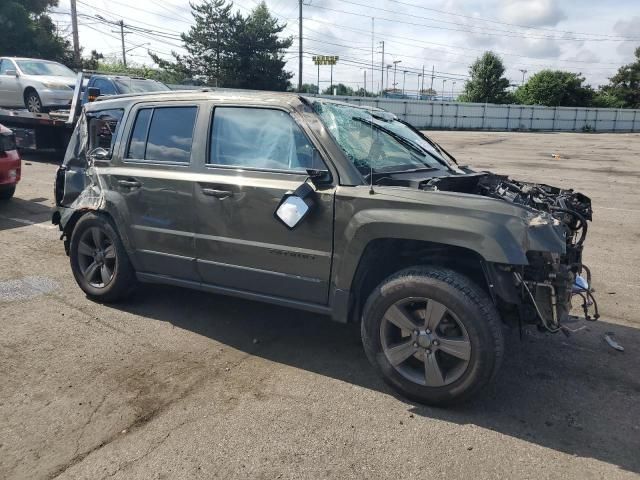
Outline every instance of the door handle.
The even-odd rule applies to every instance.
[[[139,181],[135,180],[118,180],[118,184],[124,187],[129,188],[137,188],[141,187],[141,183]]]
[[[233,192],[224,190],[220,190],[209,188],[202,188],[201,190],[204,195],[211,196],[221,199],[224,199],[233,195]]]

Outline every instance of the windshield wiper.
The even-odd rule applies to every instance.
[[[444,159],[440,158],[432,153],[393,131],[364,118],[356,117],[352,117],[352,119],[371,126],[386,133],[400,143],[419,155],[427,154],[439,163],[449,169],[453,170]]]

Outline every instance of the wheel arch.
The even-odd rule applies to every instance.
[[[82,217],[90,213],[103,218],[110,223],[112,227],[121,239],[127,253],[131,259],[133,258],[131,245],[128,237],[125,232],[117,227],[117,223],[111,213],[105,210],[98,210],[85,208],[75,210],[66,220],[62,228],[62,237],[64,240],[64,245],[65,251],[69,256],[71,236],[78,222]]]
[[[447,268],[466,276],[476,284],[492,298],[493,296],[485,267],[486,263],[483,257],[476,251],[463,247],[429,241],[391,238],[378,238],[368,242],[361,255],[350,285],[346,320],[350,322],[359,322],[362,309],[371,291],[386,278],[395,273],[409,267],[417,265],[429,265]]]

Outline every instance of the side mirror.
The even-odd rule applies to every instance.
[[[110,159],[110,155],[109,151],[101,147],[97,147],[89,152],[89,157],[94,160],[108,160]]]
[[[101,92],[99,88],[95,87],[88,87],[87,91],[88,97],[88,101],[91,102],[95,101],[97,97],[101,96]]]
[[[284,195],[274,214],[275,218],[285,225],[288,229],[293,230],[308,214],[312,209],[315,203],[314,200],[315,191],[309,184],[305,182],[293,192],[289,192]]]
[[[9,76],[13,76],[17,77],[19,76],[16,70],[12,69],[9,69],[5,71],[5,75]]]

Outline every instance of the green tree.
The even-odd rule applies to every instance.
[[[616,106],[630,108],[640,108],[640,46],[635,51],[635,55],[636,59],[634,63],[622,66],[614,76],[610,78],[610,83],[602,87],[598,97],[608,99]]]
[[[511,99],[507,89],[509,86],[509,80],[504,77],[505,68],[501,59],[491,51],[486,52],[472,64],[469,71],[471,78],[465,84],[464,93],[458,97],[460,101],[473,102],[504,103],[508,103]]]
[[[318,86],[314,84],[303,83],[298,93],[306,93],[317,94],[318,92]]]
[[[104,59],[104,55],[96,50],[92,50],[89,58],[81,58],[81,66],[83,70],[97,70],[99,67],[100,61]]]
[[[105,60],[99,60],[94,70],[102,73],[117,74],[140,77],[157,80],[166,84],[179,84],[183,82],[184,77],[174,72],[142,65],[129,64],[125,67],[121,61]]]
[[[322,93],[326,95],[333,95],[333,89],[336,88],[336,95],[343,96],[349,96],[354,95],[353,89],[341,83],[330,86],[325,89]]]
[[[176,62],[167,61],[150,52],[152,59],[162,68],[184,78],[191,77],[198,77],[203,79],[206,84],[216,86],[228,86],[230,76],[226,67],[228,58],[232,55],[230,48],[231,39],[233,34],[235,17],[231,14],[232,4],[224,0],[204,0],[201,4],[189,3],[195,23],[188,32],[181,35],[184,46],[188,53],[183,56],[172,52]]]
[[[278,37],[287,25],[278,23],[277,19],[272,16],[265,3],[261,1],[248,16],[244,17],[238,13],[233,19],[231,37],[229,44],[230,53],[225,63],[229,77],[227,82],[228,86],[251,89],[285,91],[290,85],[291,73],[285,71],[284,52],[291,46],[293,41],[291,37],[283,38]]]
[[[49,8],[58,5],[58,0],[1,0],[0,5],[0,29],[1,35],[0,48],[2,55],[13,56],[22,56],[40,58],[58,61],[73,67],[73,56],[69,42],[61,37],[58,33],[55,25],[47,13]]]
[[[578,74],[570,72],[555,70],[543,70],[531,76],[525,84],[517,89],[515,93],[515,97],[519,103],[531,105],[562,106],[587,106],[591,104],[595,92],[590,86],[584,84],[585,78]]]

